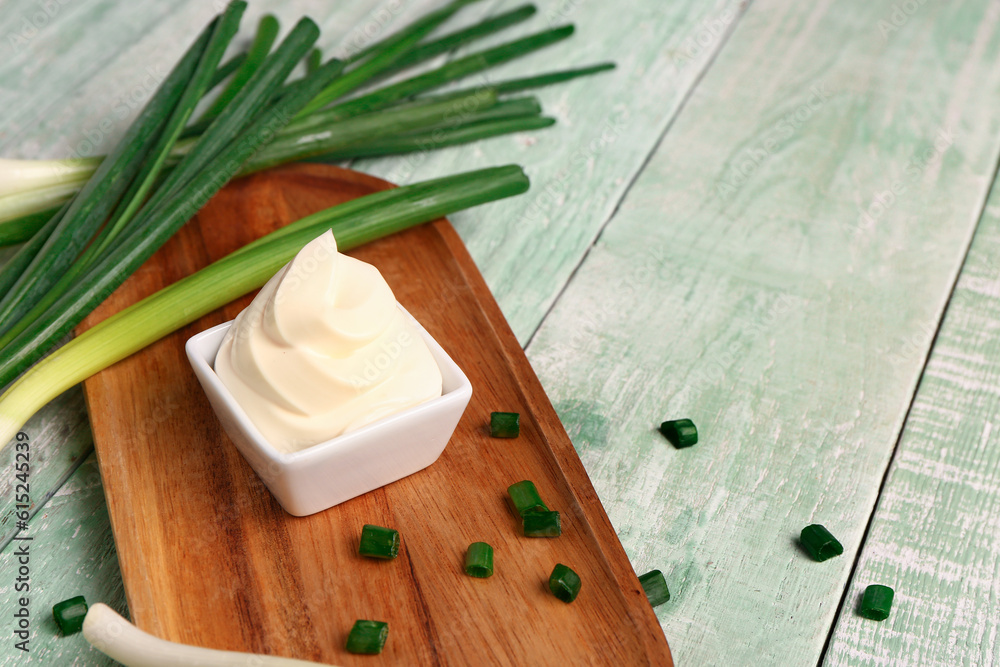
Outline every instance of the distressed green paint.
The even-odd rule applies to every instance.
[[[551,129],[488,140],[471,147],[458,147],[397,158],[359,161],[356,168],[403,183],[511,161],[523,165],[532,180],[532,190],[523,196],[451,217],[520,341],[526,343],[602,228],[701,73],[738,20],[741,2],[730,0],[667,2],[646,1],[623,4],[588,0],[538,2],[539,10],[534,20],[482,42],[487,45],[511,38],[510,34],[573,22],[578,30],[570,40],[486,73],[487,78],[471,78],[478,83],[609,60],[617,62],[617,70],[537,91],[545,112],[559,120]],[[482,7],[496,13],[523,4],[523,0],[507,0]]]
[[[990,665],[1000,656],[1000,617],[997,605],[1000,564],[1000,442],[1000,338],[996,335],[1000,314],[1000,193],[995,188],[975,236],[909,415],[872,526],[833,635],[824,666]],[[878,624],[856,616],[857,603],[867,584],[882,583],[896,590],[891,616]]]
[[[87,420],[82,392],[79,388],[73,388],[58,398],[29,421],[21,431],[28,435],[30,446],[30,507],[26,510],[32,515],[39,511],[94,448],[89,425]],[[0,455],[0,549],[8,542],[17,531],[15,484],[19,481],[14,478],[16,453],[14,447],[7,447]]]
[[[33,518],[24,534],[32,538],[30,542],[14,541],[1,552],[3,579],[0,583],[0,609],[13,610],[21,594],[13,588],[13,568],[8,566],[18,545],[30,544],[31,566],[30,614],[31,619],[30,660],[39,665],[85,665],[92,667],[117,664],[90,647],[81,634],[62,637],[52,617],[51,607],[58,602],[77,595],[84,595],[89,604],[100,601],[127,615],[124,594],[96,460],[92,454],[73,474],[41,512]],[[22,664],[28,662],[22,652],[14,648],[9,639],[0,646],[0,664]]]
[[[930,344],[988,191],[1000,148],[1000,112],[992,100],[999,93],[997,5],[983,0],[952,5],[926,3],[899,32],[884,40],[877,23],[894,10],[890,0],[804,3],[787,0],[757,0],[750,7],[529,347],[528,356],[557,407],[638,572],[661,568],[672,593],[671,602],[656,609],[678,665],[817,664]],[[812,523],[824,523],[846,547],[843,557],[816,564],[796,545],[799,530]],[[699,445],[677,452],[655,430],[662,420],[688,416],[699,426]],[[961,606],[965,615],[997,618],[996,605],[980,598],[940,604]],[[842,664],[877,664],[844,638]],[[881,196],[887,203],[868,225],[858,215]],[[927,597],[942,589],[941,581],[912,579]],[[899,614],[912,593],[897,585]],[[942,534],[941,549],[961,547]],[[944,149],[926,163],[937,139]]]

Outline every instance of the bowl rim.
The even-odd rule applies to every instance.
[[[461,369],[426,329],[397,301],[397,306],[416,327],[429,349],[442,374],[442,395],[396,413],[388,415],[357,429],[292,452],[286,452],[279,450],[267,440],[214,370],[214,359],[226,333],[235,322],[235,318],[195,334],[186,341],[185,349],[190,363],[206,377],[223,399],[223,403],[236,420],[256,450],[271,461],[284,466],[307,463],[314,459],[325,459],[334,454],[335,450],[349,447],[357,441],[373,437],[387,425],[403,420],[411,419],[440,405],[462,400],[468,402],[472,392],[471,382]],[[210,340],[218,336],[218,345],[213,344]],[[215,403],[211,401],[213,410],[217,412]],[[455,384],[449,389],[444,389],[451,383]]]

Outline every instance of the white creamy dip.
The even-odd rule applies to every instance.
[[[393,292],[375,267],[337,252],[335,237],[328,231],[307,245],[263,287],[251,304],[239,314],[223,342],[215,360],[215,371],[266,439],[278,450],[290,452],[308,447],[442,395],[442,373],[415,325],[398,307]]]

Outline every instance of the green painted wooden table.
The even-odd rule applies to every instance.
[[[554,129],[414,157],[365,161],[354,166],[400,183],[501,163],[523,163],[534,182],[528,195],[453,217],[556,407],[638,572],[659,567],[666,575],[674,598],[656,610],[678,665],[1000,665],[1000,202],[991,193],[1000,157],[1000,4],[992,0],[951,3],[887,0],[634,1],[625,6],[592,0],[541,0],[534,25],[576,22],[579,33],[553,56],[539,55],[497,70],[499,77],[614,58],[616,72],[540,92],[545,108],[560,120]],[[5,0],[0,7],[0,156],[28,158],[94,154],[110,146],[193,33],[217,7],[211,3],[102,0]],[[13,648],[13,618],[4,613],[0,664],[109,665],[79,637],[59,638],[48,612],[54,602],[77,592],[124,610],[120,577],[80,392],[72,389],[28,424],[33,457],[31,537],[32,637],[28,656]],[[245,25],[267,10],[288,22],[304,12],[318,19],[328,51],[393,27],[435,3],[425,0],[331,2],[260,0],[252,3]],[[13,609],[15,576],[12,449],[0,455],[0,609]],[[803,525],[822,522],[842,540],[846,553],[822,564],[809,561],[794,539]],[[874,582],[897,590],[892,615],[880,624],[855,614],[860,592]],[[660,419],[688,415],[700,426],[701,442],[692,449],[674,450],[654,430]],[[512,7],[516,2],[492,1],[469,7],[466,20]]]

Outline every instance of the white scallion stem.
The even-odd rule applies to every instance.
[[[100,162],[102,158],[81,158],[79,159],[46,160],[0,159],[0,197],[20,192],[38,189],[70,181],[77,182],[88,179]]]
[[[314,662],[276,656],[216,650],[171,642],[156,637],[140,630],[103,603],[97,603],[90,607],[83,624],[83,635],[93,647],[127,667],[188,667],[195,664],[204,667],[225,667],[254,665],[261,667],[315,667],[322,664]]]

